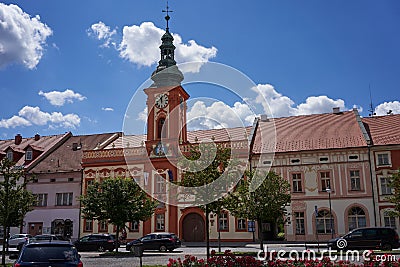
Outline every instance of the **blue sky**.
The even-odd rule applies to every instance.
[[[400,2],[396,0],[381,1],[355,0],[322,1],[318,0],[302,1],[265,1],[237,2],[224,0],[182,1],[169,1],[171,9],[170,31],[174,34],[177,61],[181,63],[194,60],[217,62],[235,68],[250,78],[268,102],[272,113],[276,117],[330,112],[335,105],[344,110],[358,108],[362,116],[369,116],[370,90],[376,114],[384,115],[390,110],[394,113],[400,113],[399,93],[400,77]],[[11,138],[18,132],[25,136],[57,134],[71,131],[75,134],[85,134],[121,131],[125,112],[135,91],[148,79],[156,67],[160,37],[165,28],[164,13],[165,1],[118,1],[104,0],[66,1],[35,0],[31,1],[0,1],[0,139]],[[251,114],[241,101],[210,86],[187,86],[187,90],[193,99],[208,97],[219,99],[213,103],[197,99],[189,105],[188,118],[213,116],[225,126],[233,126],[222,111],[232,109],[247,122]],[[199,119],[190,128],[211,128],[219,126]],[[254,98],[244,90],[242,98]]]

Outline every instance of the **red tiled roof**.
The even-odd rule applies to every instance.
[[[373,145],[385,145],[400,144],[400,114],[395,115],[378,116],[367,118],[361,118],[372,140]]]
[[[357,120],[356,114],[352,111],[348,111],[337,114],[332,113],[326,114],[307,115],[270,119],[266,122],[260,121],[259,127],[257,131],[253,149],[254,153],[284,152],[297,151],[317,150],[326,149],[336,149],[354,147],[361,147],[368,146]]]

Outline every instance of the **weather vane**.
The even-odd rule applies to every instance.
[[[168,22],[170,18],[169,13],[169,12],[173,12],[173,11],[169,9],[168,0],[166,2],[166,10],[162,10],[162,12],[166,12],[166,16],[165,17],[167,24],[166,28],[167,30],[169,29],[169,25]]]

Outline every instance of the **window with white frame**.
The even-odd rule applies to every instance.
[[[332,190],[334,189],[331,186],[330,172],[320,172],[321,189],[322,191],[326,191],[328,188]]]
[[[31,160],[32,160],[33,156],[33,152],[32,149],[28,149],[25,154],[25,160],[28,160],[26,161]]]
[[[7,159],[11,162],[13,161],[13,152],[10,148],[10,150],[8,150],[6,155]]]
[[[56,196],[56,206],[72,206],[73,198],[73,193],[57,193]]]
[[[240,219],[237,219],[237,230],[241,230],[242,231],[247,230],[246,219],[242,218],[238,218]]]
[[[228,213],[226,212],[221,212],[218,217],[219,224],[218,225],[220,231],[228,231],[229,227],[228,222]]]
[[[293,192],[300,192],[304,191],[302,189],[302,182],[301,173],[293,173],[292,176],[292,186]]]
[[[165,178],[162,176],[157,174],[155,175],[156,177],[156,183],[155,187],[156,185],[155,191],[156,193],[160,193],[162,194],[166,193],[166,185],[165,187],[166,182]]]
[[[99,232],[108,232],[108,225],[107,221],[103,220],[104,221],[100,221],[99,224]]]
[[[385,166],[390,165],[390,157],[388,152],[384,152],[382,153],[378,153],[376,154],[377,164],[379,166]]]
[[[361,186],[360,171],[358,170],[350,170],[350,182],[351,190],[355,191],[359,191],[361,190]]]
[[[333,217],[329,211],[327,210],[322,210],[318,212],[316,222],[317,220],[317,230],[318,234],[330,234],[331,232],[331,227],[333,232],[334,227],[334,221]]]
[[[296,235],[304,235],[305,233],[305,223],[304,212],[295,212],[295,224],[296,230],[295,230]]]
[[[386,213],[384,215],[384,225],[385,227],[396,228],[396,219],[395,217],[390,215]]]
[[[348,215],[349,231],[350,231],[356,228],[366,227],[366,217],[365,212],[362,208],[358,207],[354,207],[349,210]]]
[[[85,219],[84,230],[87,232],[89,232],[93,231],[93,220],[89,219]]]
[[[34,195],[36,198],[36,205],[34,206],[41,207],[47,206],[47,200],[48,194],[34,194]]]
[[[392,189],[390,185],[390,178],[386,177],[381,177],[380,180],[381,190],[381,194],[384,195],[388,195],[392,194]]]
[[[131,224],[131,229],[129,230],[134,231],[139,231],[139,222],[137,221],[132,221]]]
[[[159,214],[157,214],[156,217],[156,229],[157,231],[161,231],[165,229],[165,214],[163,213]]]

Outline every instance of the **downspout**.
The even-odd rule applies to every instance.
[[[81,229],[81,210],[82,206],[81,205],[81,201],[79,201],[79,208],[78,225],[78,240],[79,240],[81,236],[80,237]],[[81,181],[80,192],[80,196],[82,196],[83,190],[83,184],[84,186],[83,177],[83,170],[85,169],[81,168]]]

